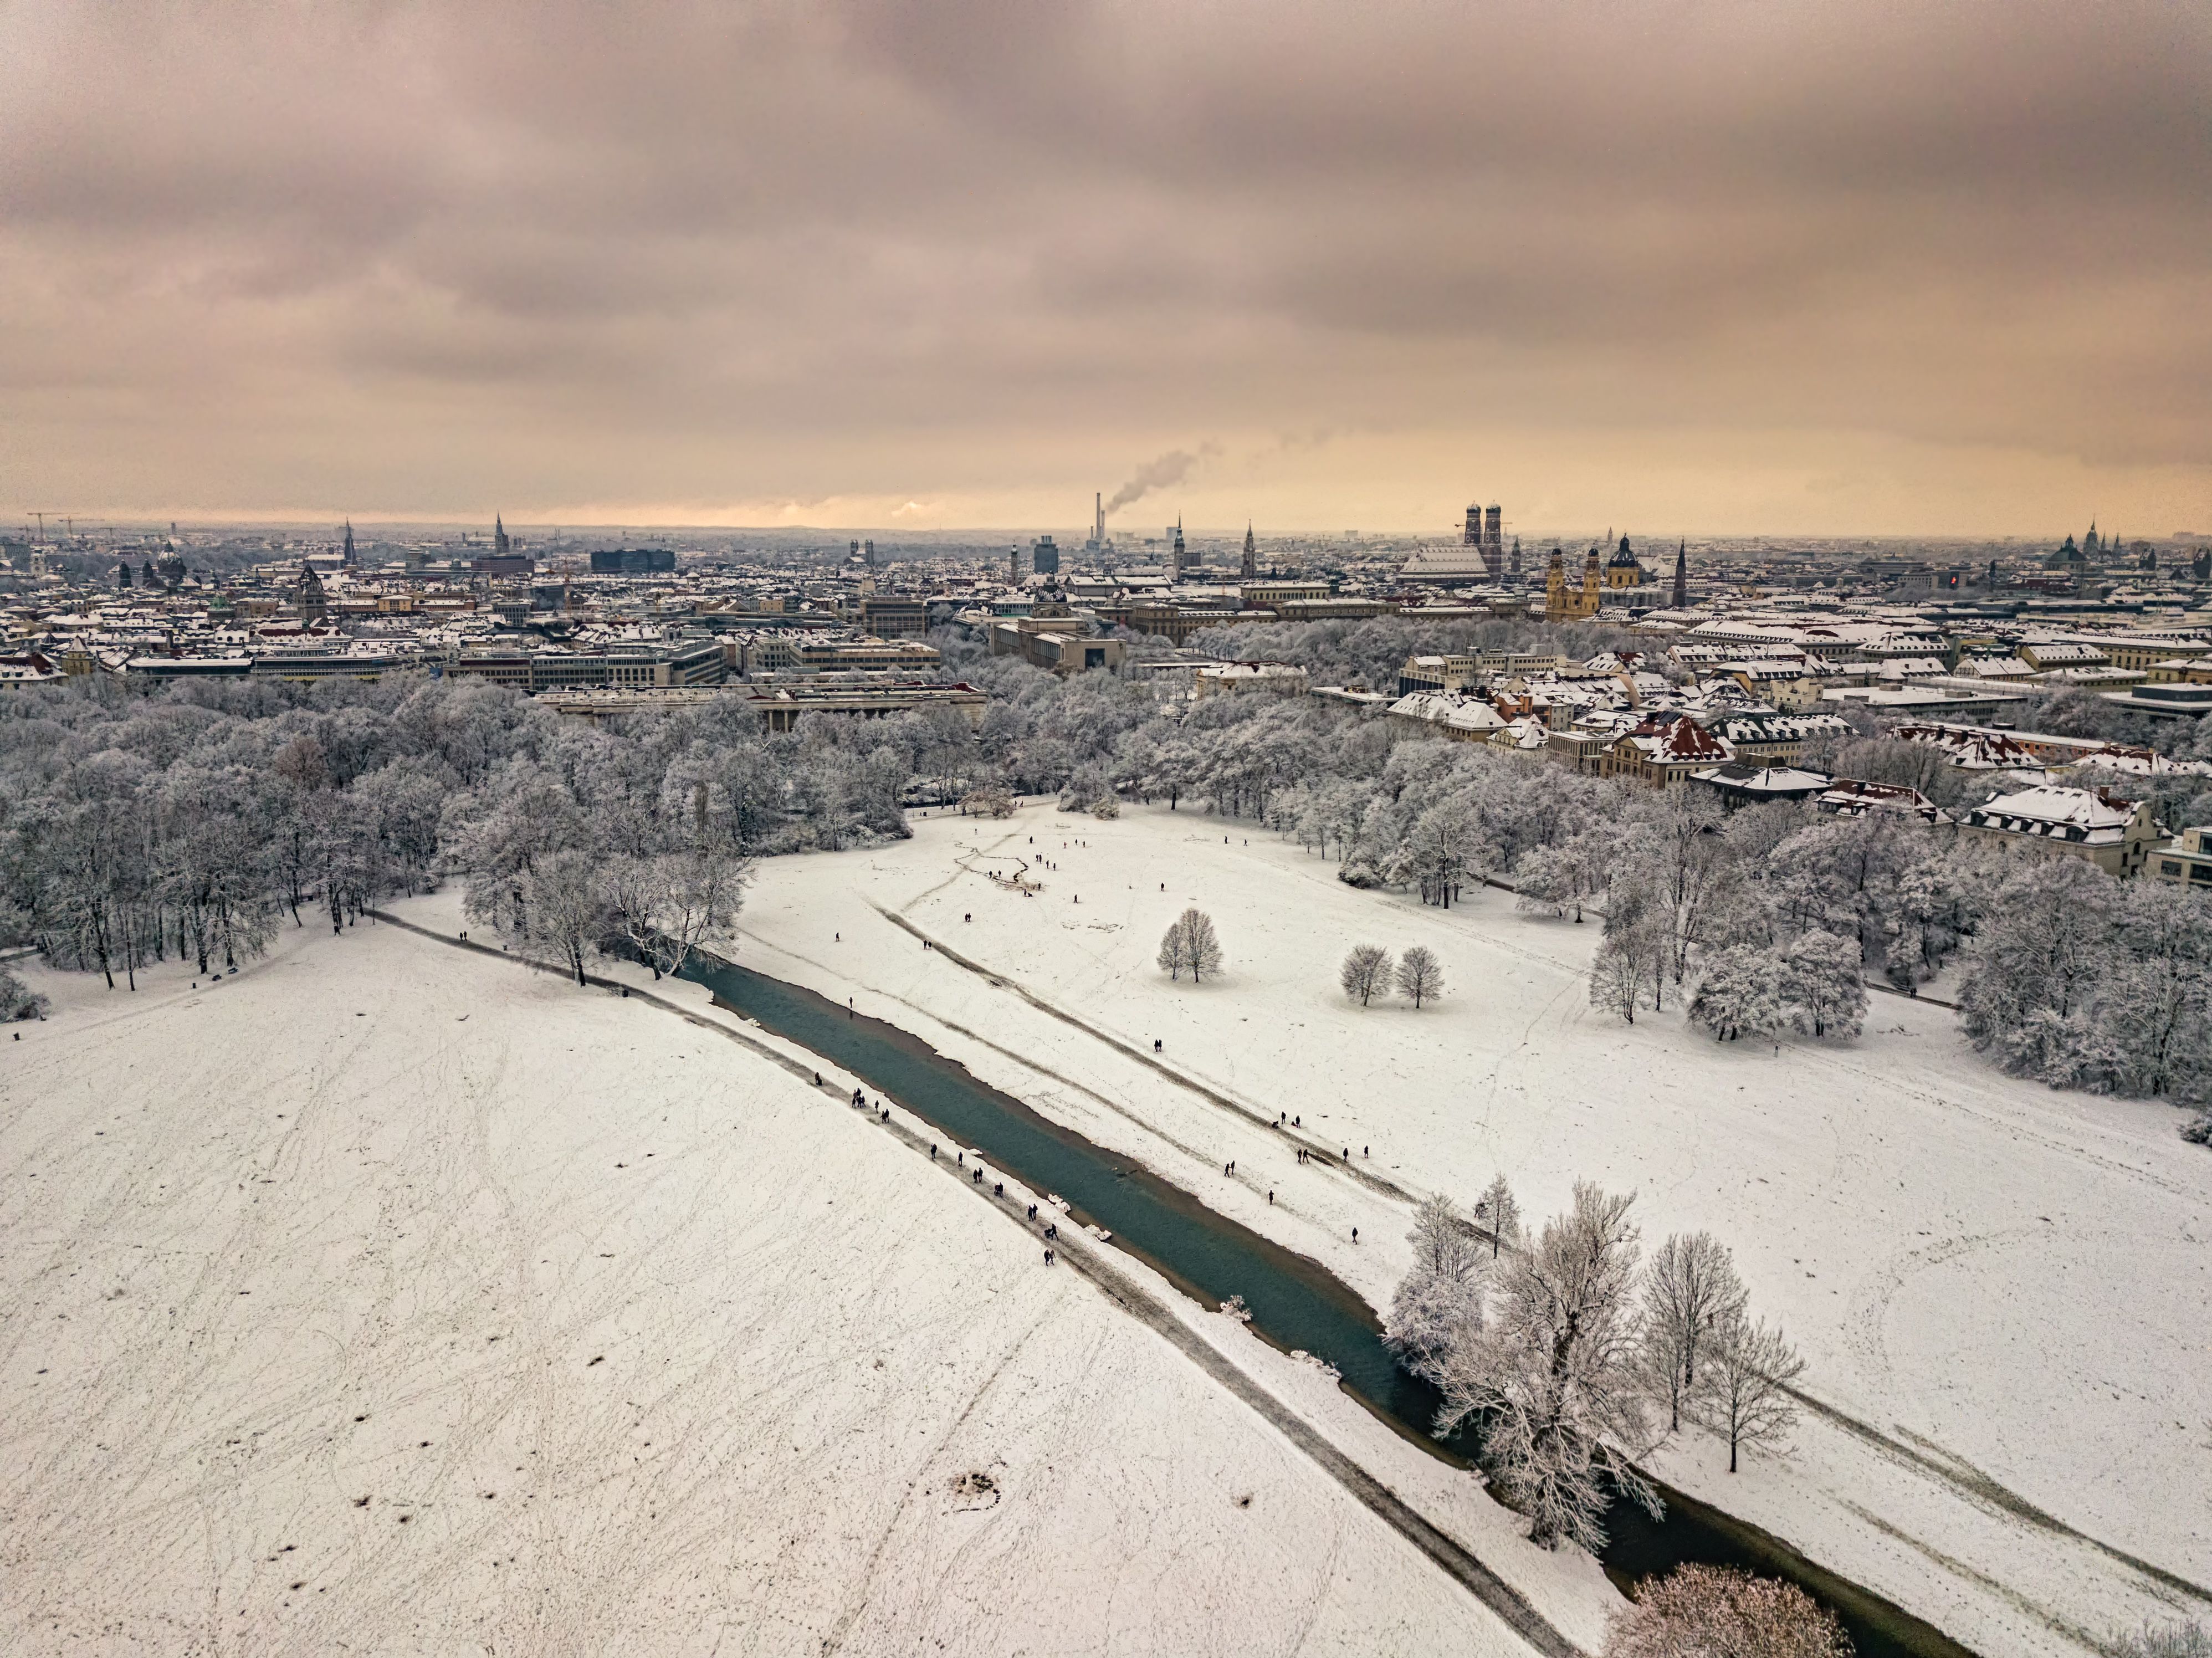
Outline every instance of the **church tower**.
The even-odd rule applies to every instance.
[[[1180,581],[1184,578],[1188,560],[1188,556],[1182,527],[1179,517],[1175,529],[1172,547],[1172,573],[1174,580]]]
[[[1248,519],[1248,528],[1243,548],[1241,572],[1243,580],[1249,581],[1255,580],[1257,574],[1255,542],[1251,524]]]
[[[356,562],[356,552],[353,531],[349,519],[345,523],[342,562],[343,566],[350,569]]]
[[[504,558],[509,556],[511,550],[510,537],[504,529],[502,519],[495,513],[495,553],[497,557]]]
[[[1598,550],[1594,544],[1589,550],[1585,559],[1581,594],[1574,610],[1577,619],[1596,616],[1601,607],[1602,579]]]
[[[1546,610],[1546,621],[1558,623],[1567,619],[1567,603],[1562,548],[1556,544],[1551,551],[1547,572]]]
[[[1677,610],[1686,608],[1686,543],[1685,537],[1678,546],[1678,556],[1674,575],[1672,596],[1672,607]]]

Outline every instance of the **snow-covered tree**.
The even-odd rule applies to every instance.
[[[1588,981],[1590,1004],[1614,1013],[1632,1025],[1638,1007],[1655,1005],[1656,979],[1668,957],[1663,934],[1654,926],[1633,925],[1610,931],[1594,957]]]
[[[1793,1585],[1733,1570],[1692,1564],[1662,1578],[1648,1579],[1638,1587],[1633,1604],[1612,1617],[1602,1658],[1853,1658],[1854,1649],[1836,1617]]]
[[[1434,1193],[1418,1205],[1407,1241],[1413,1250],[1413,1264],[1395,1293],[1386,1327],[1387,1339],[1408,1370],[1425,1376],[1433,1376],[1444,1354],[1479,1335],[1483,1317],[1482,1285],[1486,1259],[1449,1198]]]
[[[1195,985],[1206,974],[1218,972],[1224,957],[1212,920],[1204,913],[1193,908],[1186,909],[1164,934],[1158,957],[1158,966],[1170,972],[1171,979],[1179,979],[1183,972],[1188,971]]]
[[[1740,944],[1720,950],[1705,962],[1687,1009],[1689,1020],[1706,1029],[1717,1041],[1730,1041],[1747,1035],[1759,1037],[1781,1027],[1790,1017],[1782,999],[1783,968],[1778,951]]]
[[[1474,1206],[1477,1221],[1490,1235],[1493,1260],[1506,1248],[1517,1247],[1522,1236],[1521,1211],[1503,1171],[1497,1175]]]
[[[1747,1297],[1728,1249],[1709,1233],[1670,1236],[1654,1254],[1644,1277],[1644,1360],[1656,1394],[1668,1406],[1670,1431],[1679,1430],[1685,1409],[1695,1415],[1697,1403],[1713,1385],[1711,1349],[1721,1322],[1741,1313]]]
[[[1571,1208],[1547,1222],[1534,1244],[1501,1262],[1486,1330],[1474,1339],[1455,1345],[1435,1367],[1443,1400],[1437,1427],[1443,1433],[1473,1418],[1483,1422],[1482,1464],[1504,1491],[1532,1520],[1532,1540],[1547,1546],[1571,1540],[1595,1552],[1607,1540],[1601,1518],[1616,1490],[1657,1512],[1657,1498],[1632,1461],[1646,1447],[1648,1423],[1635,1293],[1638,1232],[1628,1217],[1633,1197],[1577,1182]]]
[[[1441,999],[1444,990],[1443,977],[1440,962],[1426,946],[1416,945],[1408,947],[1400,957],[1396,971],[1396,982],[1400,994],[1413,1001],[1417,1011],[1427,1001]]]
[[[1391,959],[1387,950],[1369,944],[1355,946],[1345,957],[1340,968],[1340,983],[1346,996],[1357,999],[1364,1008],[1368,1005],[1373,995],[1388,990],[1391,975]]]
[[[1739,1305],[1718,1317],[1712,1328],[1710,1349],[1709,1385],[1701,1389],[1698,1399],[1715,1430],[1729,1442],[1730,1473],[1737,1473],[1739,1448],[1744,1447],[1778,1450],[1785,1447],[1796,1421],[1796,1405],[1790,1388],[1803,1372],[1804,1363],[1785,1340],[1780,1328],[1755,1321]]]
[[[1863,1024],[1867,1002],[1858,945],[1850,938],[1814,930],[1792,939],[1781,952],[1781,998],[1799,1025],[1816,1035],[1856,1036]]]

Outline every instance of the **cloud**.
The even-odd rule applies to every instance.
[[[1177,487],[1194,513],[1322,525],[1440,523],[1471,489],[1605,521],[1668,489],[1711,502],[1690,528],[1849,528],[2037,527],[2098,510],[2212,525],[2212,313],[2201,301],[2212,277],[2212,13],[2144,0],[1875,0],[1842,9],[1709,0],[1335,7],[1313,0],[824,0],[611,8],[593,3],[191,8],[117,0],[103,7],[0,7],[10,92],[0,116],[0,440],[25,505],[336,507],[357,499],[440,516],[503,501],[938,501],[1006,524],[1085,517],[1097,454],[1152,454],[1116,501]],[[1846,448],[1870,487],[1828,497],[1802,488]],[[1284,432],[1360,434],[1278,453]],[[1206,467],[1193,430],[1247,463]]]

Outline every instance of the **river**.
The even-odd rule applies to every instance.
[[[939,1130],[951,1146],[978,1150],[991,1167],[1069,1202],[1073,1218],[1109,1230],[1116,1242],[1209,1309],[1241,1296],[1255,1333],[1284,1350],[1303,1349],[1335,1366],[1348,1393],[1429,1453],[1464,1466],[1467,1448],[1431,1437],[1437,1395],[1394,1362],[1373,1308],[1323,1267],[1215,1212],[1148,1169],[1050,1121],[896,1027],[853,1014],[810,991],[733,965],[686,969],[726,1006],[842,1067]],[[1966,1649],[1895,1605],[1827,1571],[1771,1535],[1662,1485],[1667,1515],[1656,1522],[1632,1503],[1617,1502],[1605,1523],[1611,1540],[1601,1563],[1620,1587],[1688,1562],[1731,1565],[1789,1580],[1837,1612],[1863,1658],[1972,1658]]]

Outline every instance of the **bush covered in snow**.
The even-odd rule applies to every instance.
[[[42,1017],[48,1010],[49,1003],[46,997],[32,991],[11,971],[0,968],[0,1022],[15,1022]]]
[[[1692,1564],[1662,1579],[1648,1580],[1638,1588],[1635,1604],[1614,1617],[1608,1629],[1603,1658],[1851,1658],[1854,1649],[1835,1617],[1792,1585],[1733,1570]]]

